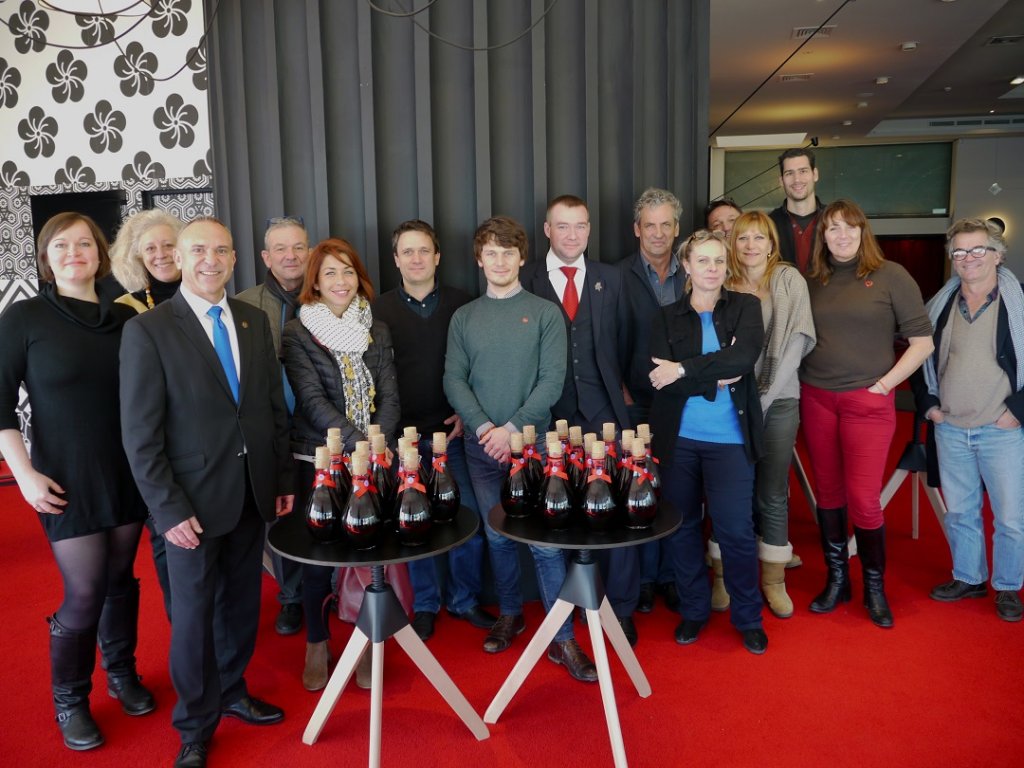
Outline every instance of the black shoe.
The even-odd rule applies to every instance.
[[[156,703],[150,691],[141,684],[140,676],[134,673],[126,676],[114,677],[108,671],[108,679],[107,690],[110,697],[119,701],[125,714],[132,716],[140,716],[153,711],[156,707]]]
[[[676,587],[675,582],[667,582],[658,585],[656,591],[663,596],[666,606],[674,613],[679,613],[680,601]]]
[[[280,722],[284,719],[283,709],[246,694],[236,701],[222,708],[222,715],[236,718],[250,725],[268,725]]]
[[[1005,591],[1001,590],[996,592],[995,602],[997,615],[1004,621],[1013,622],[1021,621],[1023,615],[1021,599],[1016,591]]]
[[[677,626],[675,630],[675,639],[678,644],[683,645],[687,645],[696,642],[700,633],[705,626],[707,622],[703,621],[685,620],[684,618]]]
[[[488,653],[498,653],[504,651],[510,646],[513,639],[525,630],[525,620],[522,614],[516,615],[508,615],[502,614],[491,628],[483,644],[484,651]]]
[[[95,748],[103,744],[104,739],[91,715],[87,704],[74,710],[59,712],[56,718],[65,746],[73,751],[83,751]]]
[[[634,648],[638,641],[638,635],[634,620],[630,615],[626,617],[617,617],[618,622],[630,646]]]
[[[207,759],[207,747],[205,743],[199,742],[190,742],[182,745],[179,753],[174,763],[174,768],[205,768]]]
[[[562,642],[552,642],[549,646],[547,656],[549,660],[557,664],[564,665],[569,673],[573,678],[582,682],[595,682],[598,678],[595,666],[582,650],[575,639],[570,639]]]
[[[939,585],[933,588],[929,594],[932,599],[943,602],[954,602],[966,598],[979,598],[987,596],[987,588],[984,583],[975,585],[957,579]]]
[[[497,620],[496,616],[476,605],[469,610],[461,613],[448,609],[448,614],[454,618],[467,621],[476,628],[489,630],[494,625]]]
[[[280,635],[286,636],[298,633],[302,626],[303,617],[302,606],[298,604],[286,604],[282,606],[275,622],[275,631]]]
[[[436,612],[424,611],[415,612],[411,624],[418,637],[424,642],[431,638],[434,633],[436,616]]]
[[[654,600],[654,583],[645,583],[640,586],[640,591],[636,610],[641,613],[649,613],[653,610]]]
[[[758,655],[764,654],[767,651],[768,639],[765,632],[760,628],[741,630],[741,634],[744,648],[753,654]]]

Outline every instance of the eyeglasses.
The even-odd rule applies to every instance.
[[[950,251],[951,258],[956,261],[964,261],[969,255],[974,259],[979,259],[985,256],[987,252],[995,252],[997,249],[993,247],[980,245],[969,249],[963,249],[961,248]]]

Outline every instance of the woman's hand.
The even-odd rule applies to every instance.
[[[717,385],[719,389],[724,389],[731,384],[736,382],[740,380],[743,376],[738,376],[728,379],[718,380]]]
[[[19,488],[25,500],[38,512],[46,514],[62,514],[68,502],[55,494],[65,494],[64,488],[47,476],[31,469],[18,481]]]
[[[679,374],[679,364],[673,361],[669,361],[654,357],[651,358],[656,366],[650,373],[650,381],[653,387],[658,390],[673,383],[681,378]]]

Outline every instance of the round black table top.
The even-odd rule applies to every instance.
[[[590,531],[582,521],[574,522],[570,527],[560,530],[549,529],[540,517],[508,518],[500,504],[490,510],[488,520],[493,529],[511,539],[532,545],[549,546],[565,549],[601,549],[642,544],[662,538],[674,532],[681,525],[681,515],[667,502],[661,501],[652,526],[648,529],[635,530],[619,526],[604,532]]]
[[[303,514],[298,511],[278,520],[269,530],[268,541],[273,550],[288,559],[310,564],[342,567],[388,565],[428,558],[445,552],[469,540],[476,532],[480,524],[478,514],[463,505],[452,522],[434,524],[425,543],[420,546],[407,546],[400,543],[396,534],[389,532],[375,548],[364,550],[355,549],[345,540],[327,545],[316,541],[308,531]]]

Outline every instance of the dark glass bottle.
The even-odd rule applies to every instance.
[[[605,444],[601,441],[595,441],[592,448],[592,470],[588,477],[582,501],[582,511],[585,522],[591,531],[607,531],[616,523],[617,506],[610,477],[607,475],[605,459]]]
[[[389,520],[394,518],[396,494],[396,480],[392,468],[392,464],[387,454],[386,437],[379,433],[371,436],[371,476],[380,496],[381,511],[385,519]]]
[[[327,440],[327,445],[330,455],[330,475],[336,486],[336,494],[339,501],[339,509],[343,509],[351,491],[352,481],[351,474],[343,450],[343,444],[341,438],[330,435]]]
[[[605,422],[602,426],[602,436],[601,440],[605,443],[605,456],[606,468],[609,477],[616,478],[618,472],[619,454],[618,445],[616,439],[616,425],[612,422]]]
[[[584,451],[584,445],[582,429],[577,426],[571,426],[569,430],[569,442],[568,453],[564,454],[567,467],[567,473],[572,481],[577,500],[581,501],[587,481],[588,473],[586,466],[586,460],[587,456]]]
[[[540,496],[540,512],[546,526],[552,529],[563,529],[570,525],[574,508],[574,493],[564,466],[561,444],[557,440],[547,443],[548,461]]]
[[[368,456],[357,451],[351,458],[352,476],[352,489],[342,518],[345,532],[352,546],[356,549],[371,549],[378,544],[384,532],[384,522],[381,512],[379,495],[371,477]]]
[[[447,464],[447,436],[445,432],[434,432],[432,440],[432,470],[428,483],[430,504],[434,520],[441,523],[449,522],[454,519],[461,505],[461,494],[457,482],[448,469]]]
[[[545,465],[540,452],[536,446],[536,428],[532,425],[523,425],[523,457],[526,461],[526,469],[528,473],[529,485],[533,493],[532,505],[535,510],[539,508],[539,494],[544,477]]]
[[[419,454],[415,449],[407,451],[402,457],[403,479],[397,492],[396,509],[398,538],[402,544],[409,546],[418,546],[425,543],[433,523],[430,501],[425,487],[419,480]]]
[[[635,431],[628,429],[622,429],[619,454],[616,471],[616,479],[614,483],[614,492],[620,507],[624,507],[626,495],[632,478],[631,455],[632,444],[635,437]]]
[[[647,470],[652,478],[652,484],[659,500],[661,496],[662,483],[658,460],[651,451],[651,447],[652,435],[648,424],[639,424],[637,427],[636,436],[643,440],[647,457]]]
[[[524,448],[523,437],[521,433],[515,432],[510,435],[511,456],[509,473],[503,482],[500,499],[502,507],[508,517],[513,518],[522,518],[529,517],[534,511],[536,507],[535,501],[537,494],[530,477],[528,461],[524,456]]]
[[[307,527],[314,539],[322,543],[338,542],[344,536],[341,521],[341,510],[337,503],[335,483],[331,478],[329,469],[330,459],[329,451],[324,445],[316,449],[314,482],[304,512]]]
[[[658,502],[658,496],[653,486],[652,477],[648,470],[646,452],[642,438],[636,438],[633,443],[632,456],[632,477],[625,501],[625,524],[628,529],[646,529],[651,527],[657,512]]]

